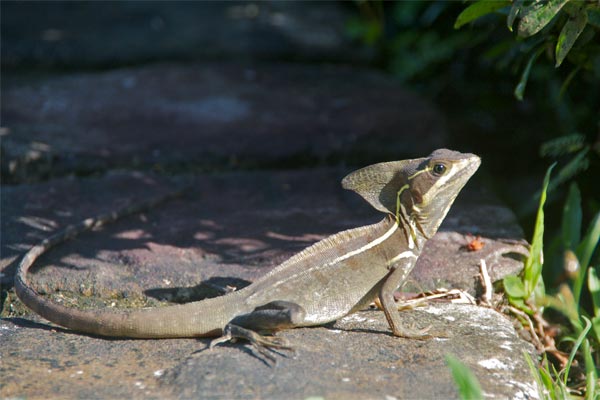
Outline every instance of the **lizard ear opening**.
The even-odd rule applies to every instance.
[[[414,164],[415,160],[404,160],[399,161],[380,163],[368,166],[348,174],[342,181],[343,188],[351,190],[357,193],[361,196],[376,209],[381,212],[395,214],[397,205],[397,192],[408,182],[404,172],[409,169],[407,164]]]

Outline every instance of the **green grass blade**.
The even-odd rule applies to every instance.
[[[540,197],[533,237],[532,240],[530,253],[525,262],[524,273],[524,284],[527,295],[527,299],[532,294],[540,279],[543,262],[543,245],[544,223],[544,213],[543,209],[546,199],[546,195],[551,173],[556,164],[554,162],[548,169],[545,176]]]
[[[522,101],[524,96],[525,89],[527,84],[532,67],[539,55],[543,52],[544,48],[540,48],[531,55],[521,75],[519,82],[515,88],[514,92],[514,96],[520,101]]]
[[[573,285],[573,291],[575,300],[578,304],[587,274],[587,270],[593,255],[597,248],[600,240],[600,213],[597,213],[592,222],[585,236],[577,248],[576,253],[578,259],[580,263],[580,270]]]
[[[531,357],[525,350],[523,352],[524,357],[532,375],[536,383],[539,395],[545,392],[546,384],[544,381],[543,377],[540,372],[542,368],[535,365]]]
[[[483,399],[482,389],[477,379],[471,370],[459,360],[455,357],[447,353],[446,358],[446,362],[450,369],[461,399]]]
[[[598,276],[595,268],[591,267],[588,270],[588,287],[590,294],[592,298],[593,310],[593,315],[596,317],[600,317],[600,280]]]
[[[577,352],[582,343],[585,339],[592,326],[591,321],[587,317],[583,316],[581,317],[585,322],[585,326],[578,336],[570,353],[568,361],[565,367],[564,373],[563,380],[564,385],[566,386],[568,380],[570,368]]]
[[[586,234],[578,247],[576,251],[578,258],[582,266],[587,266],[589,265],[593,255],[598,246],[598,242],[600,241],[600,213],[596,214],[591,223]]]
[[[525,360],[537,387],[538,393],[540,395],[540,399],[552,399],[554,396],[554,386],[552,380],[549,373],[545,370],[543,366],[539,366],[534,363],[529,354],[525,351],[523,351],[523,357],[525,357]],[[546,357],[544,354],[544,359]]]
[[[589,340],[585,340],[583,344],[582,352],[584,357],[584,362],[586,373],[586,398],[591,399],[597,399],[600,394],[598,391],[600,384],[598,380],[598,372],[594,363],[592,355],[592,351],[589,344]]]

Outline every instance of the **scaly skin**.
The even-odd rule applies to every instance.
[[[226,335],[221,341],[236,337],[244,337],[259,345],[283,348],[280,342],[266,339],[254,332],[259,332],[322,324],[333,321],[362,308],[379,297],[392,332],[397,336],[423,338],[423,333],[403,329],[393,298],[393,292],[406,278],[415,264],[425,243],[437,230],[457,195],[481,163],[477,156],[441,149],[432,153],[429,157],[371,165],[348,175],[342,182],[344,187],[355,191],[386,216],[381,222],[337,233],[303,250],[246,288],[221,297],[161,308],[123,311],[105,310],[81,310],[65,307],[44,298],[32,289],[27,279],[27,271],[39,256],[54,246],[82,232],[148,207],[163,199],[105,216],[87,220],[76,226],[67,228],[34,247],[22,259],[15,277],[16,293],[23,303],[47,320],[79,332],[111,337],[150,338],[198,337]]]

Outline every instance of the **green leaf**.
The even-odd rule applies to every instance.
[[[556,165],[554,162],[548,169],[545,176],[540,197],[533,236],[529,255],[525,262],[524,273],[524,284],[527,297],[531,295],[537,284],[540,278],[543,261],[543,245],[544,223],[544,213],[543,209],[546,199],[546,194],[550,178],[551,172]]]
[[[535,312],[526,304],[523,298],[514,298],[509,296],[508,299],[510,304],[519,310],[520,310],[530,315],[534,315]],[[528,323],[526,320],[521,317],[517,315],[515,315],[517,319],[521,322],[522,325],[526,325]]]
[[[584,358],[584,362],[586,373],[586,398],[593,399],[597,399],[597,395],[596,390],[599,384],[598,379],[598,372],[594,363],[592,355],[592,351],[589,345],[589,341],[585,340],[584,347],[582,351]]]
[[[575,301],[571,289],[567,284],[559,285],[559,293],[555,296],[547,296],[545,299],[546,305],[560,312],[566,316],[576,331],[580,331],[582,327],[580,317],[578,311],[578,305]]]
[[[591,319],[594,332],[596,342],[600,342],[600,316],[597,316]]]
[[[585,323],[585,327],[582,329],[577,338],[570,353],[568,361],[565,367],[564,374],[564,383],[566,386],[569,376],[569,372],[570,368],[579,348],[586,338],[586,337],[592,326],[592,324],[590,320],[584,316],[581,316]],[[584,347],[588,347],[587,345]]]
[[[563,245],[565,249],[575,250],[576,246],[579,244],[581,236],[582,213],[581,206],[581,197],[580,192],[575,182],[570,185],[569,191],[565,205],[563,209],[562,228]]]
[[[540,148],[540,155],[543,157],[554,157],[554,158],[580,150],[584,147],[586,138],[585,135],[576,133],[569,135],[561,136],[547,141],[542,144]]]
[[[482,389],[477,379],[471,370],[459,360],[455,357],[449,354],[447,354],[445,358],[450,369],[461,399],[483,399]]]
[[[557,42],[555,52],[555,56],[556,60],[555,67],[559,67],[562,63],[571,49],[576,40],[586,27],[588,19],[586,10],[582,7],[578,7],[575,15],[569,17],[562,29]]]
[[[535,61],[543,51],[543,46],[531,55],[525,68],[521,76],[520,80],[515,89],[514,94],[516,98],[520,101],[522,101],[527,82],[530,74],[531,69]]]
[[[530,354],[523,350],[523,355],[531,373],[535,380],[538,389],[538,393],[542,394],[546,393],[549,395],[541,397],[543,399],[549,399],[553,398],[554,391],[553,382],[550,374],[547,370],[544,364],[546,360],[544,355],[544,362],[540,367],[532,360]]]
[[[537,1],[524,9],[522,9],[522,17],[518,26],[518,32],[519,36],[526,37],[532,36],[544,28],[556,15],[567,2],[569,0],[549,0],[546,2]]]
[[[600,323],[600,279],[599,279],[595,268],[589,268],[588,273],[588,288],[590,292],[592,298],[593,310],[593,314],[598,320]],[[594,325],[597,322],[593,320]]]
[[[579,305],[579,301],[583,287],[583,284],[587,275],[587,270],[592,257],[598,246],[600,239],[600,213],[595,215],[595,216],[590,225],[586,234],[576,250],[576,255],[580,262],[580,270],[573,284],[573,291],[575,302]]]
[[[538,307],[540,312],[543,312],[544,300],[546,296],[545,284],[544,283],[543,279],[540,277],[540,279],[538,279],[533,292],[533,298],[535,301],[535,303]],[[540,274],[541,276],[541,265],[540,267]]]
[[[526,298],[527,294],[524,286],[522,280],[518,276],[514,275],[509,275],[503,278],[503,284],[505,292],[512,298],[517,299],[521,299]]]
[[[457,29],[470,22],[483,16],[491,13],[499,9],[509,6],[511,3],[510,1],[500,0],[499,1],[493,0],[481,0],[470,5],[461,12],[458,16],[453,27]]]
[[[513,31],[513,27],[514,21],[517,16],[521,10],[522,4],[524,0],[515,0],[509,12],[509,14],[507,18],[507,25],[508,29],[512,32]]]
[[[597,248],[598,244],[600,240],[600,213],[597,213],[593,219],[589,227],[587,232],[579,246],[577,248],[576,253],[581,264],[582,268],[588,267],[594,252]]]

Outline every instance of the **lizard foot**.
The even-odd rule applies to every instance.
[[[287,350],[294,351],[293,347],[289,346],[284,339],[272,336],[264,336],[251,330],[232,324],[228,324],[225,328],[222,336],[211,341],[208,347],[211,349],[218,344],[230,341],[233,343],[239,339],[243,339],[249,341],[256,350],[264,357],[271,362],[275,363],[276,359],[272,353],[279,354],[278,350]]]
[[[401,329],[394,329],[393,332],[394,336],[412,339],[425,340],[434,338],[433,334],[428,333],[432,326],[427,327],[419,330],[405,329],[399,330]]]

